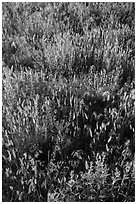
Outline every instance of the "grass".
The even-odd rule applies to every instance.
[[[100,202],[133,202],[135,198],[135,177],[134,170],[135,134],[135,79],[134,75],[135,65],[135,44],[134,3],[19,3],[9,3],[3,3],[3,37],[3,55],[2,76],[3,89],[2,98],[3,102],[2,111],[2,174],[3,184],[2,200],[8,202],[20,201],[27,202],[60,201],[75,202],[79,201]]]

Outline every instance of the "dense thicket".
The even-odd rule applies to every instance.
[[[135,3],[85,3],[66,3],[24,3],[18,2],[14,3],[4,2],[2,6],[2,30],[2,58],[3,62],[2,69],[3,76],[2,81],[3,85],[2,128],[3,143],[2,148],[3,201],[42,201],[97,201],[108,202],[135,201],[135,195],[134,161],[135,145],[135,56]]]

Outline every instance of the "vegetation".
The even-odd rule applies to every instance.
[[[2,2],[2,30],[2,56],[3,62],[2,69],[3,99],[2,113],[2,199],[6,202],[41,202],[45,201],[54,202],[64,201],[109,202],[131,202],[135,201],[135,114],[135,17],[135,3],[89,3],[60,2],[52,3],[40,3]]]

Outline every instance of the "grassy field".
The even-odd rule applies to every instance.
[[[87,2],[76,3],[72,2],[52,3],[40,3],[2,2],[2,9],[2,86],[2,202],[71,202],[131,202],[135,201],[135,78],[135,3],[95,3]]]

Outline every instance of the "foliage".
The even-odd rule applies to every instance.
[[[3,201],[10,202],[18,201],[29,202],[59,201],[120,202],[133,202],[135,198],[135,181],[134,164],[135,142],[135,80],[134,76],[135,62],[134,7],[134,3],[39,3],[8,3],[4,2],[3,7],[3,44],[2,48],[3,54],[2,76],[3,90],[2,98],[3,102],[2,111],[2,157]]]

